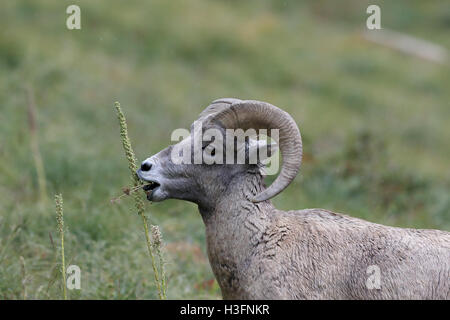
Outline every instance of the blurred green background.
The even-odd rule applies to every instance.
[[[272,201],[281,209],[324,208],[384,224],[403,227],[450,229],[450,76],[448,65],[422,60],[367,41],[362,34],[366,29],[366,9],[369,4],[381,5],[381,26],[450,48],[450,3],[443,1],[260,1],[166,1],[41,1],[5,0],[0,6],[0,299],[58,299],[62,297],[57,258],[57,231],[53,200],[53,193],[62,192],[65,201],[66,243],[66,264],[76,264],[82,269],[81,290],[68,291],[71,299],[153,299],[157,296],[140,220],[130,199],[125,199],[115,206],[109,202],[129,183],[129,174],[122,150],[113,102],[119,100],[128,121],[129,131],[138,159],[142,160],[170,144],[170,134],[174,128],[187,128],[205,106],[218,97],[234,97],[267,101],[288,111],[296,120],[302,132],[305,156],[300,174],[287,190]],[[222,297],[206,257],[204,227],[195,205],[174,200],[146,205],[151,222],[160,225],[164,236],[168,278],[168,298],[215,299]],[[40,194],[32,148],[33,131],[38,142],[45,173],[47,201]],[[66,7],[71,4],[80,5],[82,30],[66,29]],[[28,111],[35,104],[37,129],[29,125]],[[20,256],[25,262],[25,270],[21,267]]]

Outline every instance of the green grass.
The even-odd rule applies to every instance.
[[[27,121],[28,97],[26,88],[31,87],[35,95],[39,145],[45,172],[47,194],[64,193],[66,265],[75,264],[81,268],[81,290],[67,291],[70,299],[156,299],[157,294],[140,221],[130,199],[113,206],[109,200],[119,194],[123,186],[129,185],[129,174],[118,137],[118,126],[112,104],[119,100],[126,111],[129,131],[139,161],[170,144],[170,134],[174,128],[188,128],[196,115],[215,98],[234,97],[266,100],[286,110],[298,121],[304,141],[305,158],[300,174],[289,188],[273,200],[280,209],[321,207],[385,224],[406,227],[450,229],[450,107],[450,67],[428,62],[364,41],[360,35],[365,28],[367,1],[180,1],[34,1],[16,0],[2,2],[0,16],[0,299],[22,299],[24,294],[21,255],[26,266],[26,298],[60,299],[57,244],[52,244],[49,234],[57,241],[53,203],[41,200]],[[157,204],[145,204],[151,210],[150,224],[160,225],[165,241],[168,299],[218,299],[221,295],[206,256],[204,227],[195,205],[172,200]],[[381,6],[383,27],[421,37],[450,49],[450,5],[443,1],[373,1]],[[82,30],[70,31],[65,28],[65,8],[73,2],[81,6]]]

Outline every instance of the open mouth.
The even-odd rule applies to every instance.
[[[143,186],[143,190],[146,192],[147,196],[147,198],[149,198],[154,190],[160,186],[160,184],[154,181],[147,181],[147,184]]]

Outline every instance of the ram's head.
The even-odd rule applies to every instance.
[[[295,122],[289,114],[278,108],[265,102],[233,99],[220,99],[215,101],[203,111],[188,133],[180,142],[165,149],[143,161],[137,173],[142,180],[149,182],[145,187],[149,201],[160,201],[170,198],[187,200],[200,204],[206,200],[210,202],[218,198],[229,186],[230,181],[237,175],[241,175],[249,173],[259,174],[266,159],[271,156],[278,144],[281,153],[282,163],[279,175],[269,187],[253,197],[251,201],[258,202],[270,199],[285,189],[295,177],[300,167],[302,152],[302,145],[300,133]],[[276,143],[267,143],[268,140],[260,139],[261,130]]]

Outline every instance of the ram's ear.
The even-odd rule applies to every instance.
[[[262,140],[249,139],[249,155],[250,163],[251,163],[257,159],[260,163],[264,163],[265,161],[278,151],[278,145],[275,143],[269,143],[265,140],[261,139]]]
[[[264,140],[265,143],[264,146],[260,146],[260,147],[258,151],[260,161],[264,161],[271,157],[278,151],[278,144],[274,143],[276,142],[266,143],[268,142]]]

